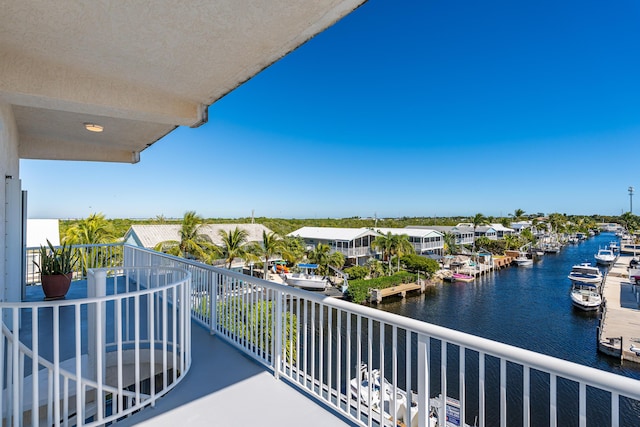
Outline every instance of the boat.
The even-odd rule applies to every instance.
[[[571,297],[572,303],[575,307],[585,311],[592,311],[598,309],[602,302],[602,298],[595,285],[577,282],[573,282],[571,290]]]
[[[470,282],[474,280],[475,278],[474,276],[461,273],[453,273],[452,275],[452,279],[453,281],[466,282]]]
[[[395,388],[386,378],[382,378],[378,369],[369,370],[366,364],[361,364],[357,377],[350,380],[350,391],[353,398],[360,402],[362,414],[366,414],[370,403],[374,421],[379,418],[381,408],[384,418],[383,427],[418,427],[419,423],[418,395],[411,390],[408,397],[407,392],[399,387]],[[461,425],[449,423],[454,419],[448,417],[460,413],[460,401],[449,397],[444,400],[441,394],[436,397],[429,399],[428,427],[443,427],[451,425]],[[406,410],[410,396],[410,411]],[[463,423],[463,427],[470,427],[467,423]],[[447,414],[440,418],[440,413]]]
[[[616,255],[614,253],[611,249],[599,249],[597,254],[594,256],[596,260],[596,263],[601,265],[608,266],[614,263],[616,259]]]
[[[326,276],[315,275],[315,271],[318,267],[318,264],[298,264],[297,266],[300,271],[292,273],[283,273],[283,277],[284,281],[287,285],[309,290],[324,290],[329,286],[329,282]]]
[[[571,271],[568,277],[572,283],[583,283],[595,285],[599,285],[603,281],[603,276],[597,266],[593,266],[589,263],[581,263],[581,264],[573,266]]]
[[[350,381],[350,388],[351,396],[359,401],[364,414],[371,404],[371,412],[378,415],[371,418],[378,419],[381,412],[385,419],[384,424],[385,427],[394,427],[394,418],[397,422],[397,426],[406,426],[417,427],[419,424],[417,401],[417,397],[414,392],[411,392],[411,407],[409,413],[409,419],[407,419],[407,409],[408,401],[406,391],[396,387],[394,392],[394,387],[386,378],[382,378],[378,369],[369,370],[367,364],[361,364],[359,370],[358,375]],[[432,407],[429,417],[429,427],[434,427],[438,426],[438,420],[436,416],[435,407],[432,401],[431,405]]]
[[[517,265],[517,266],[522,267],[532,266],[533,265],[533,261],[532,259],[528,257],[526,252],[520,251],[518,257],[515,258],[514,261]]]
[[[616,252],[620,250],[620,247],[617,241],[611,241],[608,246],[611,251]]]
[[[630,351],[636,354],[636,356],[639,356],[640,358],[640,345],[638,340],[632,340],[635,342],[632,342],[630,347]]]

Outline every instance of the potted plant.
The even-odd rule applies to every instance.
[[[48,239],[47,246],[41,246],[39,253],[39,263],[34,259],[34,264],[38,267],[41,278],[42,289],[45,294],[45,300],[51,300],[64,298],[70,286],[74,269],[78,259],[71,246],[64,244],[61,247],[55,248]]]

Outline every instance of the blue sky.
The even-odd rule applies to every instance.
[[[372,0],[210,107],[208,123],[198,129],[180,128],[143,152],[137,165],[21,160],[22,187],[29,192],[29,218],[75,218],[98,212],[117,218],[181,217],[187,209],[206,217],[244,217],[252,215],[284,218],[434,216],[506,215],[519,208],[529,212],[618,215],[629,210],[628,186],[640,187],[639,167],[635,164],[640,145],[640,3],[634,0],[609,2],[588,0],[576,1]],[[56,179],[55,191],[45,182]]]

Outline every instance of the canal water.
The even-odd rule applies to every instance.
[[[557,254],[546,254],[531,267],[509,267],[477,279],[470,283],[444,283],[422,295],[392,300],[378,305],[379,309],[519,347],[621,375],[640,379],[640,365],[629,362],[621,363],[618,359],[598,353],[596,336],[599,322],[599,312],[587,313],[572,307],[570,296],[570,281],[567,277],[573,265],[583,262],[595,263],[594,256],[600,247],[604,247],[617,238],[613,233],[602,233],[578,244],[566,246]],[[607,416],[610,404],[604,395],[589,411],[590,425],[610,425]],[[632,402],[629,406],[623,402],[625,408],[620,425],[640,425],[640,407]],[[572,404],[559,407],[559,425],[574,425],[578,407]],[[532,413],[532,425],[546,425],[548,421],[548,412]],[[566,392],[559,386],[559,400],[575,402],[574,398],[562,399],[563,394],[576,396],[570,384]],[[509,425],[521,425],[521,413],[509,413]],[[487,418],[490,425],[498,422],[496,413],[488,413]]]
[[[558,254],[546,254],[531,267],[510,267],[479,278],[470,283],[444,283],[432,291],[419,296],[393,300],[379,305],[380,309],[552,356],[615,373],[640,379],[640,365],[628,362],[621,364],[617,359],[598,353],[596,336],[599,320],[597,312],[586,312],[573,308],[570,298],[570,282],[567,277],[573,265],[583,262],[590,262],[595,265],[594,256],[600,248],[617,239],[613,233],[602,233],[578,244],[565,246]]]

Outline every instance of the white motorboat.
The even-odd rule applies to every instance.
[[[358,375],[350,381],[351,396],[360,402],[362,414],[366,414],[370,404],[371,412],[378,416],[373,419],[379,419],[381,408],[384,419],[384,427],[394,427],[398,426],[415,427],[419,426],[418,395],[410,390],[410,410],[406,411],[409,400],[406,391],[394,386],[385,378],[381,378],[379,369],[368,370],[367,364],[361,364]],[[437,397],[429,399],[428,427],[442,427],[453,424],[447,423],[446,416],[440,417],[440,414],[459,413],[460,402],[455,399],[447,397],[445,402],[441,394]],[[467,423],[463,423],[463,427],[470,427]]]
[[[378,369],[369,370],[366,364],[362,364],[359,369],[358,376],[350,380],[350,389],[352,397],[360,400],[360,403],[366,410],[370,404],[372,412],[379,415],[381,410],[385,420],[384,427],[394,427],[394,419],[400,424],[413,427],[417,427],[419,423],[417,400],[416,398],[411,398],[410,419],[407,419],[407,403],[408,405],[407,392],[396,387],[395,394],[393,385],[384,378],[382,378]],[[430,416],[429,426],[433,427],[437,426],[437,419]]]
[[[601,265],[608,266],[614,263],[616,259],[616,255],[614,254],[613,250],[609,249],[599,249],[597,254],[594,256],[596,260],[596,263]]]
[[[526,252],[519,252],[519,254],[517,258],[515,258],[514,262],[520,267],[525,267],[532,266],[533,264],[533,259],[532,259],[528,257]]]
[[[573,282],[571,290],[571,298],[573,306],[585,311],[592,311],[598,309],[602,302],[602,298],[595,285],[590,285],[585,283]]]
[[[620,250],[620,247],[617,241],[611,241],[609,244],[609,249],[613,251],[614,252],[616,252]]]
[[[573,266],[571,271],[568,277],[573,283],[583,283],[594,285],[598,285],[603,281],[603,276],[597,266],[593,266],[589,263],[581,263],[581,264]]]
[[[284,273],[284,282],[288,285],[310,290],[324,290],[329,286],[329,282],[326,276],[315,275],[315,271],[319,266],[316,264],[297,264],[300,271],[292,273]]]

